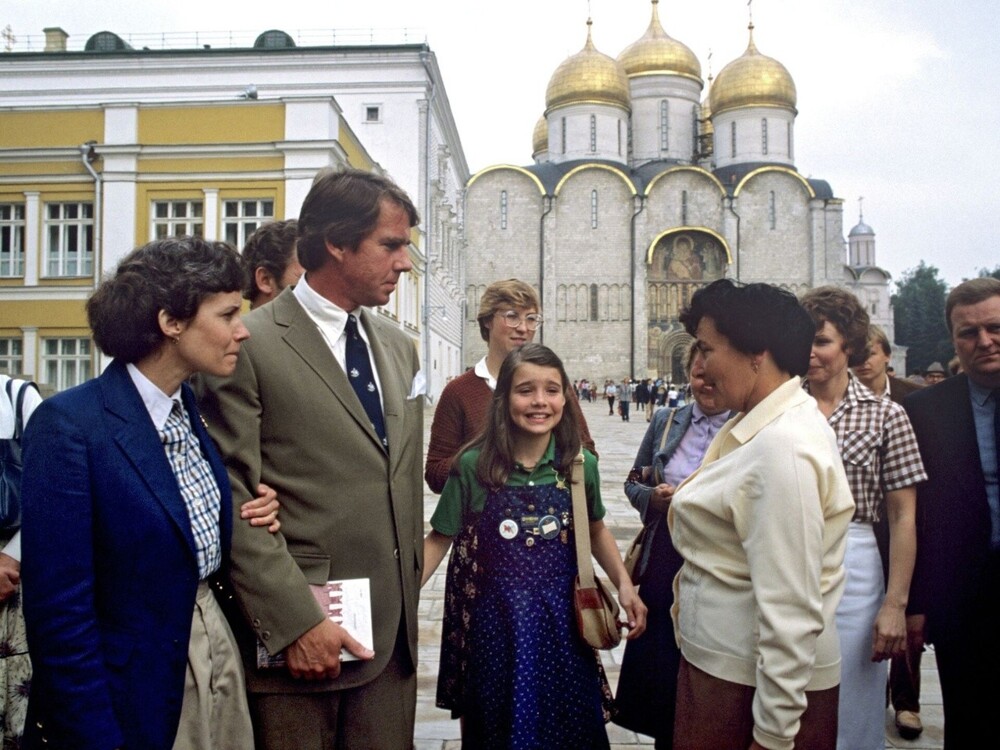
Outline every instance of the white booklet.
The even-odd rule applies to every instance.
[[[341,626],[354,638],[367,648],[373,649],[372,617],[370,583],[369,578],[360,578],[328,581],[325,585],[310,585],[310,589],[320,606],[332,622]],[[271,656],[259,639],[257,645],[257,668],[277,668],[286,666],[284,651]],[[346,649],[341,649],[341,661],[351,661],[358,659]]]

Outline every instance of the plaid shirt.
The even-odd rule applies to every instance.
[[[907,415],[901,406],[888,399],[877,396],[850,373],[847,392],[827,421],[835,434],[856,507],[852,521],[871,523],[880,520],[883,510],[885,493],[914,485],[927,479],[915,435]],[[807,380],[803,386],[809,390]]]
[[[161,439],[187,509],[195,544],[199,574],[199,578],[203,580],[216,571],[221,565],[221,546],[219,517],[221,510],[221,495],[210,465],[203,455],[198,441],[191,428],[188,415],[181,402],[176,400],[160,434]]]

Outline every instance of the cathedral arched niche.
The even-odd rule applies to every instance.
[[[690,345],[694,339],[681,328],[667,331],[651,326],[648,331],[648,343],[650,376],[658,377],[675,384],[686,383],[687,377],[684,364]]]
[[[715,233],[705,229],[685,228],[662,233],[653,244],[648,255],[647,272],[647,305],[650,340],[648,351],[648,361],[661,377],[683,376],[683,355],[678,362],[674,344],[664,350],[664,338],[679,332],[683,341],[691,341],[679,322],[680,312],[688,305],[695,291],[724,276],[731,256],[723,239]]]

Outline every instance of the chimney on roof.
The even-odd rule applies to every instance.
[[[45,38],[45,52],[64,52],[67,48],[67,41],[69,36],[61,27],[51,27],[43,29]]]

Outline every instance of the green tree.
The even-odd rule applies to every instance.
[[[979,277],[991,277],[1000,280],[1000,265],[997,265],[993,270],[989,270],[984,268],[979,270]]]
[[[938,278],[938,269],[933,266],[926,266],[922,260],[916,268],[904,271],[897,285],[897,292],[892,297],[894,312],[896,342],[908,347],[907,362],[907,374],[923,370],[932,362],[936,361],[946,365],[954,354],[950,333],[944,320],[945,302],[948,290],[945,282]]]

